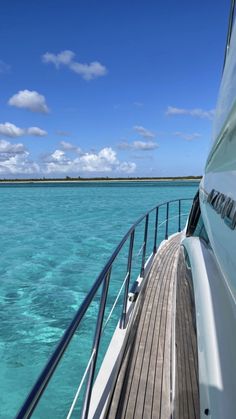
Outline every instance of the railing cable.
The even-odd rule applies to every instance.
[[[103,333],[109,321],[116,306],[117,302],[118,301],[125,284],[126,283],[128,274],[126,274],[125,278],[119,291],[115,300],[108,316],[103,327],[102,332]]]
[[[95,350],[94,348],[91,355],[84,373],[79,385],[69,411],[67,415],[66,419],[70,419],[73,412],[79,396],[81,390],[85,380],[90,367],[92,361],[95,354]]]

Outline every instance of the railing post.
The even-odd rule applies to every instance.
[[[90,402],[95,371],[99,345],[100,341],[101,334],[104,315],[105,309],[108,290],[111,272],[111,267],[105,277],[103,281],[103,285],[98,314],[95,332],[93,346],[92,351],[94,351],[94,357],[91,363],[89,373],[87,384],[84,401],[82,414],[81,419],[87,419],[89,411]]]
[[[142,262],[140,274],[141,278],[142,277],[144,276],[144,270],[146,254],[146,246],[147,240],[148,228],[149,214],[147,214],[145,219],[145,223],[144,238],[143,247]]]
[[[129,248],[128,260],[127,265],[127,269],[125,287],[124,292],[123,303],[122,314],[121,318],[120,327],[124,329],[126,326],[127,303],[128,297],[129,287],[131,274],[132,264],[133,246],[134,242],[134,238],[135,230],[133,230],[131,234]]]
[[[158,219],[159,207],[157,207],[156,210],[155,228],[154,236],[154,240],[153,253],[155,254],[157,250],[157,240],[158,224]]]
[[[181,198],[179,201],[179,221],[178,232],[182,231],[181,230]]]
[[[165,238],[167,241],[168,237],[168,231],[169,215],[169,202],[167,202],[166,211],[166,227]]]

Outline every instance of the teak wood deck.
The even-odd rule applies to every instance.
[[[140,307],[140,312],[137,331],[128,341],[126,350],[111,402],[107,418],[112,419],[139,419],[143,418],[162,419],[172,418],[177,419],[199,419],[199,398],[197,352],[197,344],[194,318],[195,314],[192,296],[191,276],[187,271],[183,262],[183,256],[180,250],[180,233],[164,244],[155,257]],[[173,361],[177,367],[173,376]]]

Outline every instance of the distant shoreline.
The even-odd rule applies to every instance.
[[[107,182],[115,183],[116,182],[157,182],[184,181],[189,182],[196,181],[200,181],[202,178],[202,176],[190,177],[170,177],[142,178],[143,177],[137,178],[69,178],[71,177],[63,178],[55,178],[49,179],[51,178],[33,179],[0,179],[0,184],[17,183],[27,183],[25,184],[34,183],[82,183]]]

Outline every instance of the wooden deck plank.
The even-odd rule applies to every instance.
[[[173,294],[174,290],[174,284],[176,280],[177,269],[178,255],[178,251],[175,254],[171,272],[169,287],[168,303],[167,304],[166,323],[164,343],[164,360],[162,372],[162,379],[161,398],[162,402],[161,403],[161,407],[160,418],[163,419],[170,417],[171,407],[171,398],[170,400],[171,392],[171,370],[170,372],[171,364],[171,339],[172,335],[171,331],[172,323]]]
[[[132,357],[133,362],[128,362],[128,368],[129,372],[127,375],[127,370],[125,365],[123,363],[118,379],[119,386],[116,386],[112,403],[111,413],[112,412],[114,413],[110,416],[115,418],[115,412],[117,412],[117,417],[121,418],[125,417],[127,406],[128,401],[130,398],[130,391],[132,383],[137,356],[141,338],[145,317],[146,316],[142,315],[139,321],[139,325],[137,329],[136,336],[135,340],[136,344],[132,346]],[[143,304],[142,312],[145,313],[145,309],[148,304],[155,286],[158,284],[154,281],[148,287]],[[159,266],[159,262],[154,263],[152,270],[155,276],[158,274]],[[114,403],[114,399],[122,399],[123,408],[119,412],[119,407],[117,403]],[[123,376],[123,387],[121,381],[120,376]]]
[[[146,385],[146,391],[144,405],[143,413],[143,417],[151,417],[152,413],[152,406],[155,383],[156,358],[156,352],[155,348],[158,348],[159,335],[158,331],[160,330],[160,316],[158,312],[158,308],[160,305],[163,298],[163,294],[165,290],[165,286],[161,287],[162,284],[161,281],[158,281],[158,285],[159,289],[158,297],[157,299],[157,294],[154,299],[154,307],[155,313],[152,319],[152,327],[149,332],[153,338],[150,339],[151,347],[151,351],[149,361],[148,369],[149,385]],[[158,274],[161,275],[161,270]]]
[[[176,355],[179,361],[177,364],[178,386],[178,390],[176,390],[175,401],[176,399],[175,408],[182,405],[183,409],[175,409],[174,416],[175,419],[189,418],[193,419],[197,419],[200,417],[199,396],[198,371],[197,358],[197,342],[194,317],[195,313],[193,309],[192,287],[188,278],[189,274],[186,270],[185,264],[183,262],[183,255],[181,252],[177,282],[177,303],[179,308],[176,315],[176,338],[178,343],[176,351]],[[182,381],[180,386],[179,378],[182,373]]]
[[[143,363],[144,357],[148,360],[148,354],[145,350],[147,341],[149,334],[149,324],[151,316],[154,303],[154,300],[159,300],[159,297],[162,304],[163,299],[162,295],[165,288],[161,285],[157,279],[161,274],[162,268],[161,259],[157,260],[156,268],[152,272],[149,280],[149,284],[148,288],[149,296],[147,303],[143,308],[141,317],[144,317],[144,322],[142,330],[140,337],[139,345],[137,345],[136,358],[133,364],[133,373],[132,378],[130,381],[130,392],[129,397],[127,402],[126,413],[127,417],[132,418],[132,414],[135,419],[141,417],[142,417],[143,406],[143,402],[145,394],[145,390],[147,379],[147,374],[145,368],[143,368]],[[163,251],[163,257],[166,258],[169,256]]]
[[[191,308],[191,295],[186,277],[183,259],[177,271],[177,266],[180,247],[180,234],[171,239],[167,241],[155,257],[141,305],[140,313],[137,317],[138,326],[133,341],[128,341],[127,348],[117,381],[107,418],[112,419],[139,419],[143,418],[152,419],[164,419],[172,417],[176,419],[199,419],[199,404],[198,373],[196,357],[196,335],[194,331],[194,325]],[[176,347],[175,404],[173,409],[171,397],[172,386],[171,379],[171,372],[173,309],[174,287],[177,280],[176,329]],[[178,278],[182,276],[182,281]]]
[[[150,397],[150,393],[155,384],[155,374],[149,374],[149,366],[151,358],[151,355],[155,353],[152,346],[154,336],[158,333],[158,329],[160,329],[158,324],[160,321],[159,317],[160,303],[164,302],[162,295],[164,296],[166,292],[166,284],[161,284],[164,286],[159,287],[158,299],[157,295],[153,295],[152,307],[150,307],[152,316],[152,327],[145,331],[147,345],[143,360],[142,373],[142,377],[140,381],[139,390],[137,395],[138,403],[136,406],[136,415],[143,414],[143,410],[147,401],[153,398],[154,397]],[[160,275],[162,275],[162,271],[160,271]],[[148,400],[146,399],[148,396]]]
[[[171,278],[172,264],[168,263],[165,272],[163,272],[163,278],[165,278],[166,284],[166,291],[163,302],[162,306],[160,308],[160,314],[161,318],[160,325],[160,329],[158,346],[157,355],[157,359],[155,375],[155,384],[153,401],[152,414],[152,418],[161,417],[162,403],[162,397],[167,395],[162,391],[163,389],[163,379],[164,357],[166,331],[167,307],[169,292],[169,288],[172,283]],[[167,375],[167,380],[170,380],[170,359],[169,359]],[[168,400],[164,402],[169,404],[170,393],[167,394]],[[171,258],[174,256],[171,254]],[[167,385],[166,381],[164,385]]]

